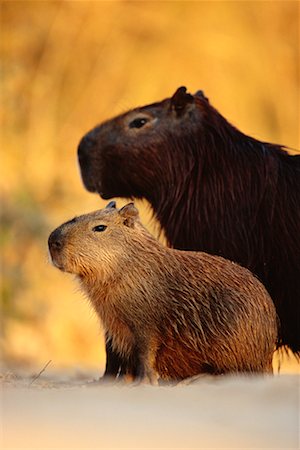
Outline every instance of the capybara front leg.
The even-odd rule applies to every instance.
[[[145,383],[149,383],[153,385],[158,385],[159,375],[155,368],[155,362],[156,358],[157,346],[156,340],[153,338],[148,341],[146,345],[141,348],[139,352],[139,362],[138,367],[137,378],[140,382]]]
[[[116,378],[122,370],[122,366],[123,367],[125,362],[124,362],[123,358],[121,358],[119,354],[114,351],[112,347],[112,341],[110,337],[106,336],[106,364],[105,371],[103,377],[109,377]]]

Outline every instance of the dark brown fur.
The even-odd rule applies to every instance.
[[[198,250],[222,256],[238,263],[254,272],[266,287],[274,302],[281,322],[279,345],[288,345],[295,353],[300,351],[299,313],[300,295],[300,156],[290,156],[282,146],[259,141],[244,134],[231,125],[211,105],[200,91],[193,95],[187,94],[185,88],[179,88],[172,97],[161,102],[135,109],[104,123],[93,130],[82,139],[78,152],[83,180],[88,190],[97,192],[104,198],[118,197],[145,198],[150,202],[171,247],[187,250]]]
[[[170,249],[163,246],[149,234],[139,221],[137,211],[132,203],[118,210],[110,205],[106,209],[78,217],[60,226],[49,236],[49,248],[54,265],[60,269],[77,275],[83,288],[101,319],[114,351],[127,360],[137,355],[137,376],[155,382],[158,377],[167,380],[183,379],[200,373],[221,374],[231,372],[272,372],[272,356],[277,336],[276,313],[272,301],[264,287],[248,270],[220,257],[198,252],[188,252]],[[99,231],[99,225],[105,225],[106,229]]]

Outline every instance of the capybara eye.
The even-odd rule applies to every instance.
[[[107,227],[106,225],[98,225],[94,227],[93,230],[93,231],[97,232],[101,232],[105,230]]]
[[[137,118],[133,120],[129,123],[129,128],[140,128],[144,126],[148,121],[148,119],[146,118]]]

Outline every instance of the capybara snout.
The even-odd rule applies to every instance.
[[[95,140],[92,136],[92,133],[87,133],[81,140],[78,147],[78,158],[80,167],[84,168],[82,175],[82,179],[86,189],[92,192],[95,192],[97,188],[96,184],[93,183],[94,177],[93,165],[91,162],[91,153],[94,156],[96,144],[95,146]]]
[[[61,255],[63,250],[64,242],[64,240],[63,225],[54,230],[50,235],[48,239],[48,247],[51,258],[52,261],[55,266],[60,269],[63,270]]]
[[[56,229],[50,234],[48,241],[48,244],[50,251],[58,251],[62,248],[63,244],[63,238],[61,230],[61,227],[60,227]]]

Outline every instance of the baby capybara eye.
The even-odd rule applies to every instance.
[[[137,118],[133,120],[129,123],[129,128],[140,128],[144,126],[148,121],[148,119],[146,118]]]
[[[100,232],[104,231],[107,227],[106,225],[98,225],[94,227],[93,230],[95,232]]]

